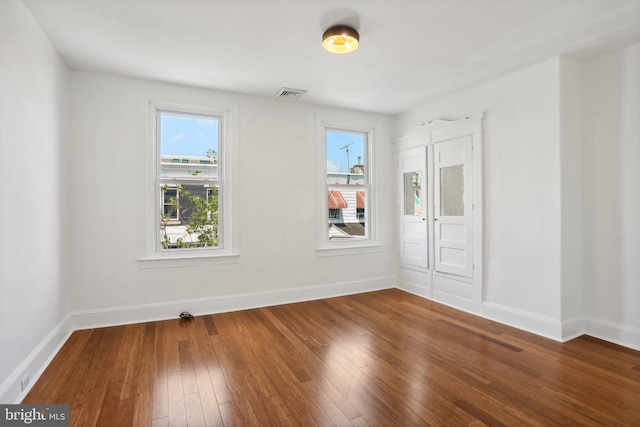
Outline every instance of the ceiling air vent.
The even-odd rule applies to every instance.
[[[276,93],[276,97],[281,98],[294,99],[298,99],[307,92],[306,90],[283,87]]]

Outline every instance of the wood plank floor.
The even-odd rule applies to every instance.
[[[25,399],[24,403],[69,403],[71,408],[71,426],[86,426],[484,426],[640,426],[640,353],[587,336],[562,344],[449,308],[396,289],[246,311],[74,332]]]

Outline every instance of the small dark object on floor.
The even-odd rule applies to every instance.
[[[194,316],[190,313],[186,311],[180,313],[180,318],[183,319],[193,319]]]

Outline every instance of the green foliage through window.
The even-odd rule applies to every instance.
[[[161,189],[165,206],[160,223],[162,249],[219,247],[219,190],[218,186],[200,185],[183,185],[171,186],[164,184]],[[164,194],[176,194],[172,197],[166,198]]]

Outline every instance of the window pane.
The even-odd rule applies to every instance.
[[[365,134],[357,133],[334,131],[326,131],[326,155],[327,185],[365,185],[365,180],[366,157],[365,150]]]
[[[463,165],[445,167],[441,168],[441,189],[440,193],[441,211],[441,216],[464,216],[464,169]]]
[[[163,185],[160,188],[163,204],[163,215],[159,222],[161,243],[163,249],[214,247],[219,246],[219,187],[208,185],[179,185],[175,186]]]
[[[180,115],[172,113],[160,113],[159,118],[160,152],[160,175],[164,177],[182,177],[199,176],[209,178],[218,178],[218,163],[220,119],[213,117]]]
[[[360,223],[364,228],[365,222],[366,197],[366,191],[356,191],[356,212],[359,224]]]
[[[418,216],[421,215],[422,209],[421,179],[420,173],[418,172],[408,172],[404,174],[404,215]]]
[[[178,199],[178,193],[176,188],[167,188],[169,187],[163,189],[162,193],[163,197],[163,210],[164,220],[168,221],[172,220],[176,220],[179,218]]]
[[[330,188],[328,192],[328,228],[329,239],[347,239],[365,236],[366,200],[366,191],[359,189],[342,188]]]

